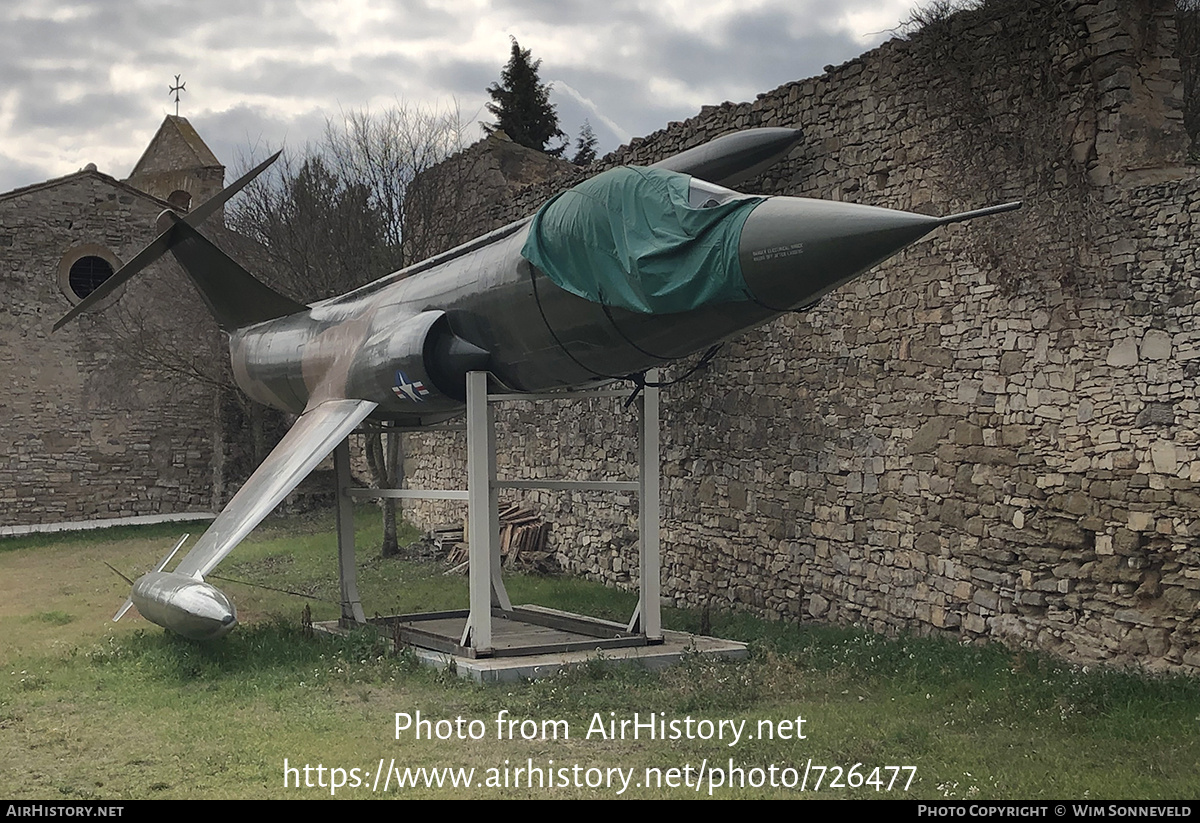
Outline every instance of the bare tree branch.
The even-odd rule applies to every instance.
[[[340,120],[328,120],[322,142],[298,154],[286,154],[268,177],[255,182],[227,211],[232,227],[266,249],[272,284],[298,299],[312,301],[343,293],[439,252],[446,239],[460,235],[466,218],[458,207],[466,168],[460,163],[442,163],[462,148],[463,131],[457,109],[442,111],[400,105],[378,113],[363,111],[342,112]],[[368,433],[365,446],[367,462],[374,482],[381,487],[395,487],[402,479],[400,434],[385,429]],[[383,555],[398,553],[396,538],[397,500],[383,500],[384,516]]]

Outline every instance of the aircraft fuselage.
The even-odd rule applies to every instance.
[[[496,238],[445,254],[446,259],[411,274],[401,271],[349,293],[313,305],[307,311],[240,329],[230,336],[233,371],[240,386],[254,399],[297,414],[327,397],[354,397],[379,404],[372,416],[425,424],[462,411],[464,374],[471,368],[484,368],[513,391],[541,391],[618,378],[688,356],[818,298],[939,225],[938,218],[865,206],[789,197],[770,197],[753,208],[741,232],[737,259],[748,289],[747,299],[708,305],[676,314],[645,314],[585,299],[560,288],[521,255],[530,227],[528,221],[500,230]],[[452,338],[471,344],[480,354],[474,358],[435,353]],[[727,202],[747,197],[709,184],[699,184],[698,196]]]
[[[55,325],[55,329],[86,311],[169,250],[178,259],[220,327],[228,333],[234,378],[249,397],[299,416],[282,440],[239,490],[173,572],[163,571],[173,554],[134,584],[130,600],[114,620],[134,604],[145,617],[177,633],[200,639],[219,636],[233,627],[237,617],[228,598],[203,580],[290,491],[368,417],[427,426],[464,410],[466,373],[483,370],[513,391],[536,392],[620,379],[684,358],[818,299],[942,225],[1015,208],[1016,203],[941,218],[889,209],[792,197],[755,197],[721,187],[773,164],[796,143],[799,131],[763,128],[722,137],[656,164],[658,169],[617,167],[553,198],[535,215],[343,295],[305,306],[263,284],[199,233],[195,227],[274,161],[273,157],[185,216],[163,212],[159,236]]]

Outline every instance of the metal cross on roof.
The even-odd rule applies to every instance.
[[[181,75],[178,74],[174,76],[176,85],[169,87],[169,95],[174,93],[174,99],[176,110],[176,116],[179,116],[179,92],[185,90],[186,82],[181,83],[180,80]]]

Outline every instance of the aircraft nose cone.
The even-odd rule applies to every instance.
[[[758,205],[747,218],[740,236],[739,257],[743,276],[753,295],[764,306],[783,311],[811,302],[901,250],[939,225],[939,218],[907,212],[861,205],[788,197],[773,197]]]

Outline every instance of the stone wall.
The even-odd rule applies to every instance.
[[[115,305],[81,318],[54,334],[50,327],[73,306],[59,277],[64,256],[83,248],[119,263],[132,257],[153,235],[154,220],[163,205],[97,172],[87,172],[3,195],[0,202],[0,370],[6,387],[0,395],[0,525],[24,525],[124,516],[212,510],[212,441],[214,402],[209,389],[136,367],[114,338]],[[181,283],[170,270],[157,266],[121,301],[135,307],[156,298],[178,304]]]
[[[1182,78],[1182,89],[1184,101],[1185,124],[1191,141],[1191,157],[1193,161],[1200,159],[1200,0],[1177,0],[1178,51]]]
[[[904,41],[894,40],[817,78],[787,84],[748,103],[716,105],[626,147],[582,175],[619,162],[649,162],[738,128],[800,125],[806,138],[787,160],[744,188],[944,214],[1012,199],[1026,200],[1023,211],[947,228],[830,296],[811,312],[786,316],[727,345],[703,374],[667,390],[664,401],[663,594],[680,605],[748,609],[769,617],[857,623],[881,631],[943,632],[1046,649],[1069,658],[1200,671],[1200,312],[1197,308],[1200,176],[1186,165],[1172,1],[1035,3],[994,0]],[[501,411],[502,476],[628,476],[634,424],[617,403],[596,419],[541,403]],[[630,502],[600,495],[539,493],[528,496],[554,523],[554,543],[567,569],[618,585],[636,583],[636,520]],[[409,477],[418,487],[461,484],[462,443],[441,435],[410,443]],[[532,210],[565,181],[520,190],[503,222]],[[415,514],[426,523],[460,517],[445,506],[424,505]]]

